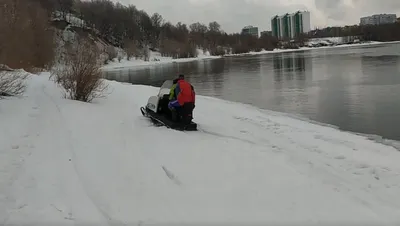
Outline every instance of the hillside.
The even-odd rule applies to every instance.
[[[137,56],[128,59],[127,51],[124,49],[114,45],[101,37],[95,29],[85,26],[86,23],[72,14],[68,14],[61,18],[56,12],[56,16],[52,20],[52,25],[56,32],[56,65],[62,65],[66,54],[66,49],[75,42],[77,38],[88,38],[94,42],[102,54],[98,57],[101,62],[103,70],[140,66],[177,62],[183,62],[204,59],[218,58],[221,56],[212,56],[208,50],[197,49],[195,57],[175,59],[169,56],[164,56],[156,49],[148,49],[146,54],[137,53]]]
[[[149,96],[157,92],[158,88],[108,82],[111,94],[106,98],[97,100],[91,104],[68,100],[62,97],[60,89],[45,74],[31,75],[27,82],[28,88],[22,98],[8,98],[1,101],[0,120],[1,127],[0,134],[0,222],[6,225],[46,225],[50,223],[56,225],[166,225],[170,224],[207,225],[293,224],[324,225],[341,223],[367,225],[393,225],[400,222],[400,179],[400,152],[391,147],[376,143],[363,137],[288,117],[278,113],[263,111],[252,107],[202,96],[198,97],[195,112],[195,121],[199,124],[200,132],[181,132],[154,126],[140,114],[139,107],[145,104]]]

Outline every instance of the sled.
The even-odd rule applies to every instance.
[[[177,113],[176,114],[177,117],[174,117],[174,114],[171,109],[168,108],[170,87],[171,88],[173,84],[173,80],[166,80],[160,88],[158,95],[149,97],[148,101],[146,106],[140,108],[142,115],[149,118],[155,125],[162,126],[173,129],[183,131],[197,131],[197,123],[193,122],[191,116],[185,124],[183,119],[181,115]]]

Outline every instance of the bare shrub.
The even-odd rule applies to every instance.
[[[225,49],[223,47],[219,46],[218,47],[212,48],[210,50],[210,54],[214,56],[221,56],[225,55]]]
[[[0,98],[3,96],[13,96],[23,94],[26,89],[25,81],[28,76],[28,73],[15,71],[4,65],[0,65]]]
[[[118,53],[115,48],[116,47],[110,46],[109,45],[106,49],[106,51],[108,55],[108,61],[113,61],[116,57],[117,59]]]
[[[197,49],[195,45],[188,42],[184,43],[179,43],[179,58],[192,58],[197,57]]]
[[[142,54],[144,58],[144,61],[149,61],[150,55],[150,51],[148,47],[146,45],[142,50]]]
[[[124,44],[124,49],[127,55],[127,60],[130,60],[136,53],[138,51],[136,42],[132,40],[126,40]]]
[[[139,43],[137,46],[136,44],[136,49],[134,53],[134,56],[136,60],[138,59],[142,59],[143,55],[143,50],[140,46]]]
[[[233,46],[233,51],[232,49],[233,54],[240,54],[247,53],[251,50],[248,45],[247,43],[241,43],[243,44],[238,44]]]
[[[184,42],[178,42],[174,40],[170,39],[163,39],[161,45],[160,51],[162,55],[163,56],[172,57],[173,59],[182,58],[186,58],[197,57],[197,49],[195,44],[194,43]]]
[[[163,39],[161,43],[160,50],[160,52],[162,56],[171,57],[175,59],[176,58],[178,58],[178,55],[179,43],[171,39]]]
[[[55,80],[65,91],[65,97],[71,99],[86,102],[90,102],[96,98],[104,97],[104,93],[108,87],[104,82],[101,75],[99,56],[100,52],[96,46],[88,40],[79,38],[74,46],[69,49],[66,56],[65,65],[59,69],[55,69],[52,73],[52,77],[55,76]]]

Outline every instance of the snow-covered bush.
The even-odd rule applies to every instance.
[[[25,81],[26,77],[27,79],[28,73],[24,72],[16,71],[13,70],[7,66],[3,65],[0,65],[0,98],[3,96],[13,96],[23,94],[26,88]]]

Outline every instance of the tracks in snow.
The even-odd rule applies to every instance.
[[[180,186],[181,185],[182,185],[181,181],[170,171],[164,166],[162,166],[162,168],[169,179],[175,183],[175,184]]]
[[[98,213],[102,216],[107,224],[111,226],[128,225],[125,223],[119,222],[118,220],[114,220],[105,210],[101,208],[96,198],[91,195],[87,186],[77,163],[78,159],[75,152],[76,150],[73,143],[71,130],[69,130],[64,116],[62,110],[53,97],[50,96],[46,91],[44,86],[42,86],[42,90],[44,95],[49,99],[58,113],[58,120],[55,120],[55,124],[59,123],[60,127],[55,126],[54,128],[63,128],[56,132],[60,137],[64,138],[67,143],[69,152],[70,159],[72,159],[72,169],[78,180],[80,186],[85,194],[96,209]],[[67,159],[64,160],[67,161]]]

